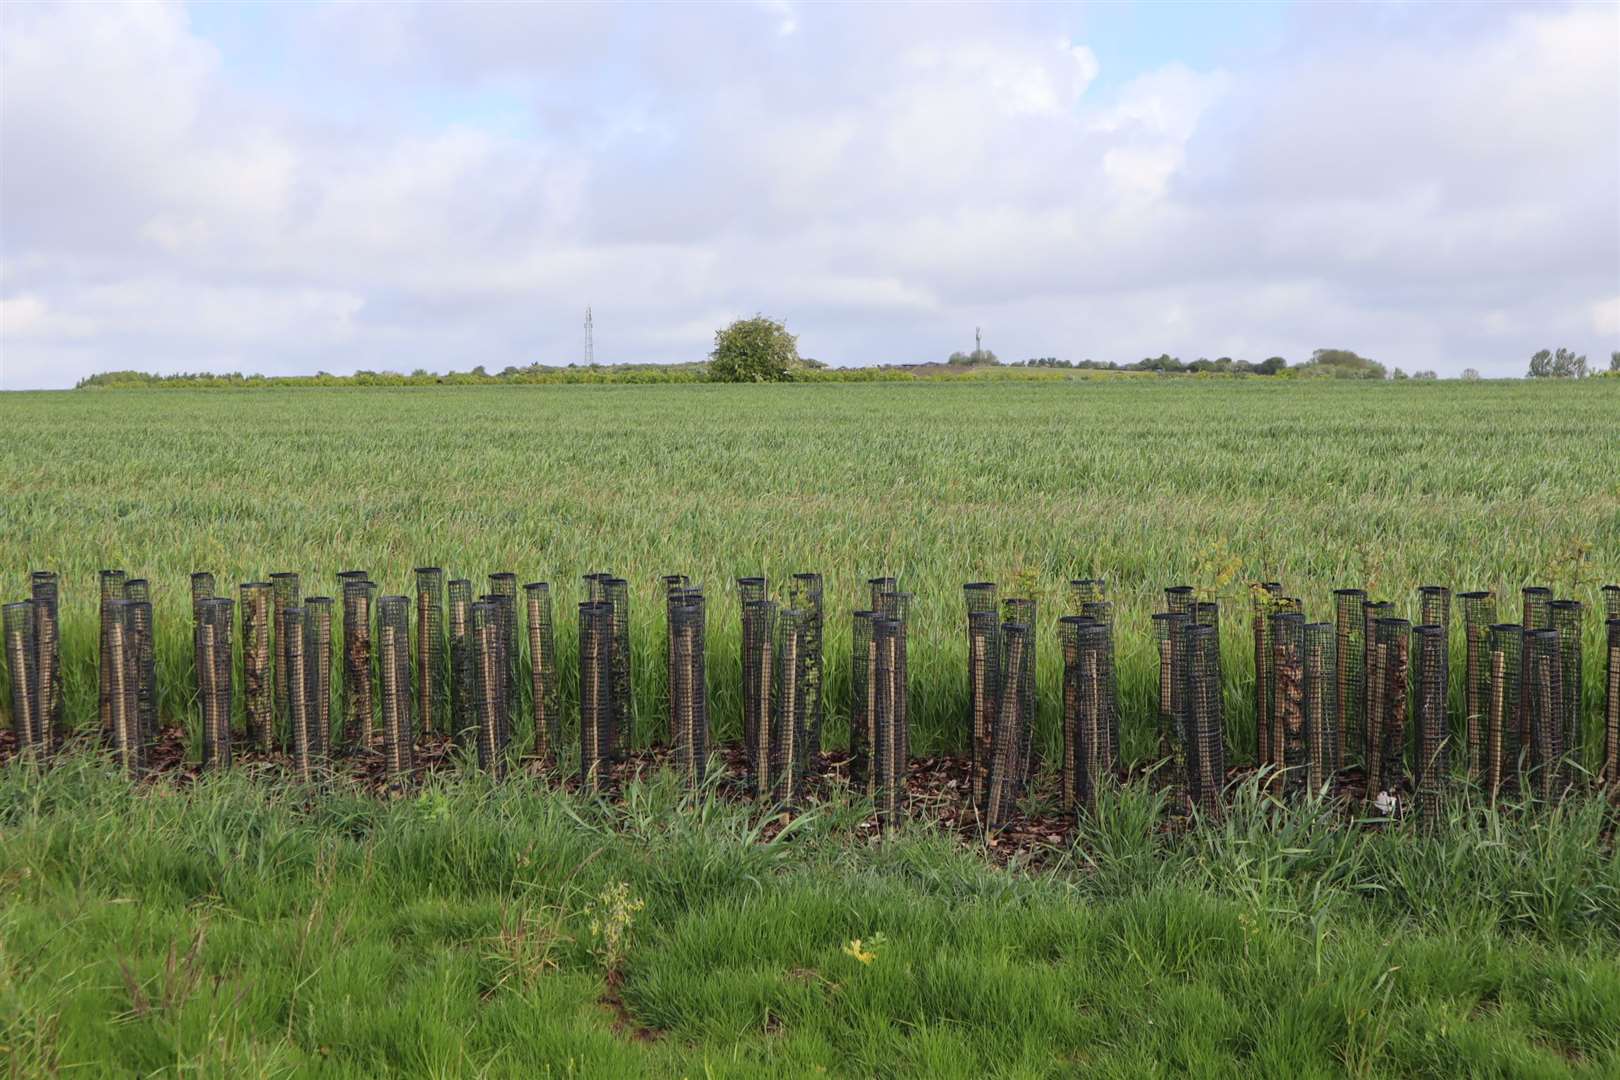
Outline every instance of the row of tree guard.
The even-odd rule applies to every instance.
[[[227,768],[240,741],[262,754],[284,749],[301,781],[316,781],[339,750],[380,753],[396,783],[410,778],[419,733],[452,733],[492,773],[504,772],[526,673],[533,757],[549,769],[561,766],[563,715],[550,585],[492,573],[486,594],[432,566],[415,571],[415,597],[382,595],[364,570],[338,574],[342,633],[334,640],[334,597],[303,596],[299,574],[240,584],[237,599],[218,595],[210,572],[191,575],[194,666],[204,768]],[[1358,588],[1335,591],[1333,622],[1307,622],[1301,603],[1270,581],[1252,587],[1256,756],[1266,784],[1280,795],[1329,795],[1346,769],[1359,765],[1367,797],[1384,810],[1436,816],[1453,773],[1452,749],[1462,747],[1467,777],[1493,797],[1518,784],[1539,798],[1556,799],[1574,780],[1582,711],[1582,605],[1535,586],[1522,590],[1519,622],[1500,622],[1493,592],[1461,593],[1464,658],[1460,731],[1450,723],[1452,594],[1443,586],[1420,588],[1416,626]],[[786,807],[798,804],[821,751],[825,712],[823,579],[808,572],[791,577],[783,605],[772,599],[764,576],[738,579],[744,745],[755,796]],[[994,582],[965,585],[968,706],[964,729],[973,804],[991,827],[1006,823],[1035,775],[1037,604],[1032,598],[1000,598]],[[1152,620],[1159,659],[1157,718],[1161,752],[1200,813],[1218,815],[1227,775],[1222,711],[1220,605],[1175,585]],[[905,813],[909,742],[907,634],[912,597],[887,576],[870,580],[870,606],[852,613],[850,688],[850,778],[888,824]],[[1062,656],[1060,794],[1066,808],[1090,807],[1121,771],[1113,608],[1103,579],[1070,582],[1071,612],[1056,620]],[[634,745],[628,581],[603,572],[586,576],[587,599],[578,605],[578,772],[586,787],[598,787]],[[149,582],[108,569],[100,574],[99,721],[104,740],[131,775],[145,771],[159,723]],[[33,573],[30,599],[4,606],[5,647],[18,748],[43,762],[64,734],[58,575]],[[664,577],[667,708],[662,735],[678,770],[700,783],[710,760],[705,594],[683,574]],[[1607,657],[1602,780],[1620,783],[1620,586],[1604,586]],[[336,722],[332,714],[334,663],[338,674]]]

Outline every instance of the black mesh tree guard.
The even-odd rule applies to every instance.
[[[743,607],[743,711],[746,748],[754,793],[760,798],[767,797],[771,790],[771,705],[773,693],[772,680],[774,669],[773,654],[777,605],[771,600],[748,600]]]
[[[853,788],[868,797],[874,796],[877,774],[874,758],[876,749],[875,704],[878,687],[876,671],[877,649],[872,626],[878,614],[870,610],[857,610],[852,615],[850,757],[850,777]],[[745,664],[745,710],[747,696],[746,685],[747,669]]]
[[[605,778],[610,764],[613,711],[613,606],[605,601],[587,601],[579,604],[579,646],[580,772],[582,785],[589,790],[596,790]]]
[[[1404,755],[1409,724],[1410,650],[1411,623],[1407,620],[1393,617],[1378,618],[1375,625],[1373,657],[1370,666],[1374,675],[1368,736],[1367,797],[1372,801],[1381,793],[1398,794],[1404,779]]]
[[[1604,714],[1604,738],[1603,765],[1599,775],[1610,788],[1620,784],[1620,616],[1606,619],[1606,684]]]
[[[684,574],[672,574],[661,577],[665,603],[666,648],[664,693],[665,715],[664,740],[667,745],[674,746],[680,724],[675,690],[677,677],[675,653],[675,631],[673,615],[675,608],[685,603],[685,597],[690,585],[690,577]]]
[[[1487,692],[1484,732],[1485,755],[1484,780],[1488,794],[1494,800],[1504,787],[1516,782],[1520,744],[1519,716],[1521,711],[1524,646],[1524,628],[1517,623],[1498,623],[1488,629]]]
[[[49,754],[54,750],[64,725],[63,676],[60,651],[60,592],[59,577],[55,571],[33,571],[30,577],[35,622],[33,636],[36,653],[37,696],[35,700],[35,750],[40,754]]]
[[[98,721],[103,738],[111,745],[116,746],[120,734],[115,729],[111,694],[113,682],[110,667],[114,654],[109,643],[112,617],[109,606],[114,602],[122,602],[125,571],[103,569],[99,573],[100,596],[100,652],[98,666],[99,675],[98,698]]]
[[[115,597],[102,602],[103,630],[101,668],[106,673],[100,696],[107,704],[111,729],[111,742],[118,765],[132,777],[137,777],[145,770],[144,741],[140,730],[135,671],[138,659],[132,626],[131,603]],[[117,587],[122,590],[122,574]]]
[[[1566,759],[1564,770],[1569,773],[1580,755],[1581,716],[1584,691],[1582,630],[1583,626],[1583,606],[1578,600],[1560,599],[1549,604],[1551,627],[1557,635],[1559,652],[1559,683],[1562,698],[1560,714],[1563,725],[1561,736],[1561,750]]]
[[[1107,584],[1105,578],[1070,579],[1069,585],[1072,612],[1083,615],[1087,615],[1087,605],[1098,603],[1107,600]]]
[[[1000,635],[1001,623],[992,592],[989,598],[991,606],[972,608],[972,597],[968,617],[968,656],[970,712],[968,737],[971,799],[974,806],[983,809],[994,748],[993,738],[1001,695],[1000,659],[1001,647]]]
[[[497,778],[504,775],[505,756],[503,750],[501,714],[509,705],[505,684],[507,675],[503,662],[503,628],[500,604],[491,594],[469,608],[469,628],[473,696],[476,706],[477,721],[475,742],[479,768]]]
[[[987,824],[992,828],[999,828],[1007,823],[1023,790],[1029,770],[1025,758],[1030,741],[1028,730],[1032,723],[1034,702],[1033,663],[1033,628],[1028,622],[1004,622],[999,633],[1001,648],[998,664],[1001,676],[987,783],[984,811]]]
[[[12,715],[19,753],[42,754],[42,732],[50,727],[50,720],[41,702],[40,652],[36,644],[36,600],[5,603],[3,610],[3,625],[5,641],[5,655],[10,683]]]
[[[384,595],[377,600],[377,620],[382,698],[382,728],[385,769],[391,786],[398,786],[407,778],[413,766],[414,727],[412,721],[411,656],[409,631],[410,599],[402,595]]]
[[[1436,585],[1419,586],[1419,624],[1440,626],[1448,642],[1450,638],[1451,612],[1451,591],[1448,586]]]
[[[510,697],[508,653],[505,629],[505,614],[502,609],[509,602],[502,594],[486,593],[479,597],[478,602],[489,605],[495,630],[494,639],[495,658],[494,671],[496,698],[494,743],[498,754],[504,752],[509,742]],[[479,640],[474,636],[474,664],[476,670],[481,665],[476,654]]]
[[[448,665],[445,632],[444,595],[445,572],[439,567],[419,567],[414,570],[416,593],[416,621],[417,713],[424,733],[447,730],[449,725],[447,691],[448,681]]]
[[[1059,620],[1059,634],[1063,658],[1063,757],[1060,772],[1063,806],[1072,809],[1093,810],[1101,787],[1113,773],[1111,728],[1117,721],[1109,691],[1106,653],[1109,642],[1108,626],[1083,616],[1065,616]]]
[[[133,605],[130,611],[132,646],[136,658],[134,675],[136,688],[138,722],[143,744],[149,748],[158,736],[158,690],[156,672],[156,645],[149,583],[146,579],[132,578],[125,581],[124,598]]]
[[[273,592],[272,629],[272,652],[275,662],[272,682],[275,724],[278,732],[285,732],[289,723],[289,685],[284,666],[286,651],[283,641],[286,633],[285,612],[288,608],[301,605],[301,579],[297,573],[282,572],[270,574]]]
[[[1022,663],[1029,668],[1029,692],[1027,700],[1019,699],[1025,710],[1019,714],[1021,740],[1016,757],[1022,771],[1017,779],[1015,798],[1021,796],[1028,785],[1035,770],[1033,735],[1038,721],[1037,713],[1039,706],[1034,679],[1037,666],[1039,627],[1037,602],[1034,598],[1011,597],[1002,600],[1003,624],[1015,623],[1029,627],[1029,634],[1021,650]],[[1013,677],[1014,671],[1003,665],[1001,672],[1004,680]],[[1003,660],[1006,656],[1004,647]]]
[[[533,582],[525,585],[525,617],[530,654],[531,706],[534,733],[533,754],[546,768],[555,767],[559,761],[561,734],[561,709],[552,603],[549,582]]]
[[[1536,586],[1527,586],[1522,589],[1521,596],[1522,624],[1526,630],[1545,629],[1550,628],[1550,614],[1548,608],[1553,599],[1551,588]]]
[[[1305,624],[1303,615],[1293,611],[1279,611],[1270,616],[1271,674],[1273,693],[1271,708],[1273,740],[1269,756],[1274,765],[1283,770],[1273,783],[1273,788],[1296,793],[1306,785],[1307,749],[1305,714]]]
[[[700,590],[685,588],[681,593],[682,601],[669,609],[671,670],[670,677],[675,726],[671,734],[671,741],[677,766],[693,785],[701,785],[706,773],[709,728],[705,640],[706,614],[704,598]]]
[[[1363,613],[1366,600],[1366,592],[1357,588],[1334,589],[1335,667],[1336,696],[1335,700],[1339,763],[1341,768],[1348,764],[1348,756],[1360,757],[1364,746],[1364,696],[1366,681],[1365,619]]]
[[[281,609],[281,634],[278,644],[278,670],[284,672],[283,686],[286,692],[285,709],[287,740],[294,772],[302,783],[310,783],[314,777],[313,726],[310,719],[304,612],[302,605],[291,605]]]
[[[1335,624],[1318,622],[1304,625],[1304,668],[1303,705],[1307,764],[1304,781],[1308,794],[1314,797],[1324,793],[1341,766],[1341,746],[1336,699],[1338,672],[1335,655],[1337,632]]]
[[[1605,621],[1616,619],[1620,619],[1620,585],[1614,584],[1602,585],[1601,592]]]
[[[894,688],[891,732],[894,744],[893,751],[897,756],[897,768],[901,777],[905,777],[910,755],[910,690],[908,650],[910,612],[913,598],[911,593],[890,591],[882,594],[880,609],[882,615],[896,623],[896,640],[894,652],[894,664],[891,674]]]
[[[310,733],[311,752],[317,764],[324,769],[332,752],[331,714],[331,690],[333,599],[325,596],[312,596],[304,599],[305,690],[307,700],[306,715]]]
[[[1560,797],[1566,785],[1562,673],[1558,631],[1551,629],[1535,629],[1525,631],[1524,642],[1526,680],[1522,689],[1528,704],[1528,764],[1530,789],[1539,800],[1550,801]]]
[[[216,583],[214,574],[206,571],[198,571],[190,574],[190,590],[194,632],[201,615],[201,606],[216,596]],[[200,684],[200,674],[194,670],[194,676]],[[126,598],[135,599],[128,595],[126,583]]]
[[[452,579],[447,586],[447,612],[450,666],[450,684],[451,732],[458,746],[476,745],[481,705],[477,694],[472,625],[473,590],[469,579]]]
[[[1185,659],[1175,644],[1183,627],[1191,623],[1191,614],[1167,611],[1153,614],[1152,623],[1159,666],[1157,705],[1157,719],[1159,739],[1158,754],[1160,761],[1169,761],[1173,777],[1184,776],[1186,765],[1183,719],[1184,711],[1181,698],[1186,676],[1178,662]]]
[[[1211,626],[1217,630],[1216,639],[1219,643],[1220,615],[1219,602],[1214,600],[1195,602],[1192,608],[1193,621],[1199,625]]]
[[[1490,673],[1487,647],[1489,628],[1497,620],[1495,595],[1489,591],[1473,591],[1459,594],[1464,628],[1465,650],[1464,688],[1463,695],[1467,774],[1472,782],[1479,783],[1483,778],[1485,769],[1486,743],[1484,728],[1489,697]]]
[[[963,586],[966,611],[970,615],[976,612],[986,612],[999,613],[998,592],[996,584],[992,582],[971,582]]]
[[[606,599],[612,607],[612,722],[610,752],[615,761],[624,761],[636,744],[636,728],[630,624],[629,593],[627,579],[611,577],[602,582]]]
[[[1225,774],[1225,758],[1220,661],[1217,628],[1193,622],[1185,626],[1181,635],[1184,641],[1186,685],[1183,695],[1186,710],[1188,795],[1193,807],[1201,814],[1212,819],[1220,816]]]
[[[503,684],[506,694],[502,728],[502,748],[510,742],[510,718],[518,712],[519,696],[520,643],[518,633],[518,584],[516,575],[508,571],[489,574],[489,595],[495,598],[500,633],[503,667]]]
[[[369,751],[375,748],[374,723],[375,680],[373,673],[373,609],[377,588],[364,570],[349,570],[338,573],[344,618],[343,625],[340,701],[343,741],[350,750]]]
[[[1172,614],[1185,614],[1190,617],[1193,613],[1193,606],[1196,600],[1194,587],[1190,585],[1177,585],[1165,587],[1165,612]]]
[[[904,813],[906,798],[905,741],[900,703],[904,696],[900,655],[903,648],[900,622],[889,615],[880,614],[872,620],[872,634],[877,656],[875,671],[876,692],[873,711],[874,745],[873,761],[875,774],[874,797],[878,821],[882,828],[889,829],[898,824]]]
[[[1372,766],[1370,759],[1370,751],[1373,723],[1374,699],[1377,695],[1382,702],[1381,695],[1376,694],[1375,682],[1378,677],[1373,670],[1377,642],[1376,637],[1376,624],[1379,619],[1394,616],[1394,606],[1390,601],[1369,601],[1362,604],[1363,636],[1363,682],[1361,700],[1360,738],[1357,747],[1364,769],[1370,773]]]
[[[1449,775],[1447,694],[1449,686],[1449,635],[1446,625],[1425,623],[1412,629],[1414,656],[1412,673],[1415,695],[1415,726],[1413,791],[1420,821],[1431,826],[1441,820]]]
[[[808,701],[806,688],[809,611],[791,607],[780,611],[775,628],[774,658],[776,667],[773,682],[774,688],[769,755],[769,798],[779,806],[793,807],[800,798],[806,751]]]
[[[813,767],[821,752],[824,715],[824,619],[823,578],[818,572],[795,573],[790,582],[789,597],[791,606],[806,613],[806,634],[804,650],[805,672],[803,685],[805,697],[804,759],[808,767]]]
[[[872,610],[882,612],[882,597],[886,594],[898,591],[897,579],[893,577],[881,576],[868,579]]]
[[[273,713],[271,649],[271,625],[273,605],[273,586],[268,582],[246,582],[239,585],[240,602],[242,670],[245,730],[250,744],[261,753],[266,753],[271,749],[273,729]]]
[[[194,613],[194,653],[201,723],[203,769],[227,769],[233,760],[231,727],[233,666],[232,633],[235,604],[228,598],[215,598],[202,603]],[[251,627],[250,617],[244,606],[244,664],[249,650],[246,635]],[[269,591],[266,584],[263,595],[268,603]]]
[[[1254,697],[1256,736],[1255,763],[1260,768],[1275,768],[1281,765],[1277,749],[1280,742],[1274,727],[1275,682],[1274,677],[1274,659],[1271,642],[1272,616],[1277,610],[1282,588],[1278,581],[1252,584],[1250,591],[1252,631],[1254,643],[1255,688]]]

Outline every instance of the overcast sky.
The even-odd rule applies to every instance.
[[[1613,5],[837,5],[783,1],[718,5],[0,4],[0,386],[62,387],[95,370],[297,372],[556,364],[580,359],[584,307],[593,305],[599,362],[700,360],[727,319],[762,312],[786,320],[805,354],[838,365],[936,360],[972,345],[975,325],[1003,361],[1037,356],[1129,362],[1150,355],[1304,359],[1317,346],[1347,347],[1404,368],[1520,375],[1532,350],[1566,343],[1602,362],[1620,345],[1620,7]]]

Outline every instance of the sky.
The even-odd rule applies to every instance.
[[[760,312],[787,322],[805,355],[836,365],[937,361],[972,346],[975,327],[1003,361],[1045,356],[1130,362],[1148,356],[1306,359],[1316,347],[1348,348],[1405,370],[1520,375],[1535,349],[1569,345],[1602,367],[1620,343],[1620,4],[809,4],[790,0],[721,4],[35,4],[0,3],[0,388],[64,387],[97,370],[308,373],[565,364],[582,358],[584,309],[592,307],[599,363],[702,360],[725,322]]]

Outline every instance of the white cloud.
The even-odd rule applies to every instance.
[[[762,310],[787,319],[810,354],[835,362],[939,358],[980,323],[998,354],[1129,360],[1153,353],[1302,357],[1318,345],[1346,345],[1409,368],[1519,372],[1528,353],[1551,342],[1602,352],[1620,335],[1620,94],[1611,69],[1617,10],[1596,6],[1502,12],[1477,8],[1466,33],[1308,33],[1277,62],[1203,71],[1173,59],[1098,92],[1110,56],[1066,35],[1060,8],[853,8],[782,4],[739,19],[728,9],[348,5],[278,9],[269,76],[246,72],[240,50],[205,42],[177,5],[7,5],[0,45],[0,342],[8,385],[57,384],[106,368],[300,370],[564,362],[577,356],[580,309],[594,303],[602,359],[686,360],[706,353],[716,318]]]

